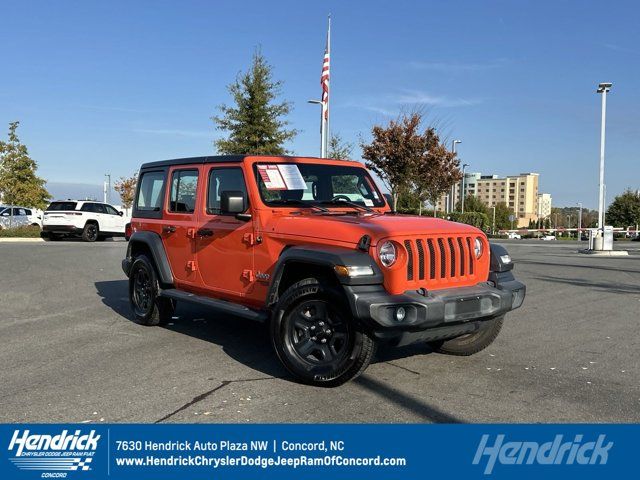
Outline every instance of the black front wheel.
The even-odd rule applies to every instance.
[[[159,296],[159,285],[153,265],[145,255],[140,255],[135,258],[129,274],[129,293],[130,303],[136,323],[149,326],[153,326],[165,323],[170,320],[174,312],[175,306],[174,302],[170,299]]]
[[[274,348],[279,358],[288,371],[303,382],[314,385],[328,387],[338,386],[358,376],[367,368],[374,354],[375,342],[369,334],[354,323],[349,309],[342,295],[314,277],[296,283],[287,289],[276,306],[271,325],[271,334]]]

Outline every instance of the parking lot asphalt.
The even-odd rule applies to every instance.
[[[629,257],[595,258],[577,253],[576,242],[504,241],[516,263],[515,275],[529,287],[524,307],[509,315],[495,344],[472,357],[454,357],[430,352],[426,346],[379,349],[376,359],[361,378],[332,390],[296,384],[282,368],[273,353],[264,327],[241,319],[221,316],[193,306],[179,305],[174,321],[164,327],[141,327],[130,320],[126,278],[119,267],[127,246],[125,242],[82,243],[78,242],[0,244],[0,422],[243,422],[640,422],[640,243],[615,244],[633,249]]]

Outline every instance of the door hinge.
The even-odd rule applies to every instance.
[[[252,282],[255,280],[255,276],[253,271],[252,270],[244,269],[242,274],[243,278],[244,278],[250,282]]]
[[[196,237],[196,229],[194,228],[188,228],[187,231],[187,236],[190,238],[195,239]]]
[[[198,271],[197,270],[197,265],[196,261],[188,261],[187,264],[187,269],[192,272]]]

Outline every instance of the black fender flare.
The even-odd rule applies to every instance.
[[[126,257],[123,261],[123,269],[126,275],[129,276],[129,272],[132,262],[132,251],[136,245],[144,244],[151,253],[152,259],[155,265],[161,283],[167,285],[172,285],[174,281],[168,258],[160,237],[157,233],[148,231],[140,231],[132,234],[129,240]]]
[[[293,246],[283,250],[275,266],[267,296],[267,305],[273,305],[277,300],[279,287],[286,265],[293,262],[300,263],[305,263],[316,266],[328,267],[334,274],[339,282],[344,285],[377,285],[383,283],[383,275],[379,267],[371,256],[366,252],[340,247],[304,246]],[[353,266],[371,266],[375,274],[355,278],[336,275],[334,269],[336,265]]]

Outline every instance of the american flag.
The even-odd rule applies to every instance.
[[[330,69],[330,25],[327,36],[327,42],[324,56],[321,76],[322,96],[321,98],[322,102],[323,117],[325,121],[328,120],[329,98]]]

